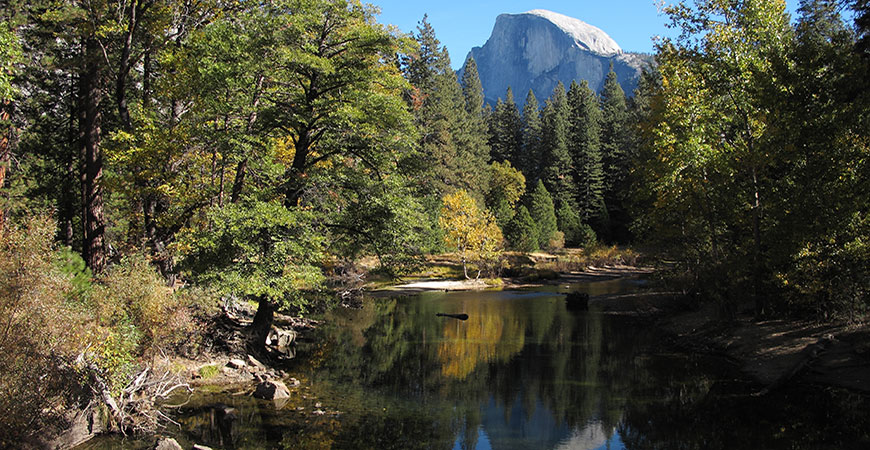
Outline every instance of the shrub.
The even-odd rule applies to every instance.
[[[69,299],[74,290],[69,275],[62,272],[56,262],[52,242],[55,226],[50,217],[38,215],[21,224],[7,223],[0,231],[0,315],[3,319],[4,331],[0,336],[0,436],[0,448],[13,447],[20,444],[20,439],[37,429],[50,425],[62,424],[64,408],[76,402],[80,391],[70,364],[89,344],[89,322],[81,307]]]

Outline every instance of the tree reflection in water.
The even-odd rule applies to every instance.
[[[610,316],[594,312],[573,314],[565,309],[564,296],[542,292],[427,293],[413,298],[371,299],[362,309],[333,311],[317,337],[301,349],[296,375],[309,390],[302,390],[281,410],[255,399],[215,395],[200,399],[201,407],[174,412],[185,428],[178,433],[186,440],[228,448],[416,448],[473,449],[590,448],[631,449],[870,448],[870,403],[864,395],[802,388],[759,398],[747,395],[757,389],[742,380],[734,368],[720,361],[683,355],[670,351],[650,323],[629,317]],[[225,402],[238,411],[229,431],[214,428],[214,403]],[[341,415],[312,416],[310,410],[315,399]],[[468,321],[436,317],[436,313],[467,313]]]

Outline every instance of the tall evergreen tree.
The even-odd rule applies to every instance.
[[[571,110],[569,125],[569,149],[574,163],[573,167],[576,186],[576,202],[581,219],[587,224],[600,222],[603,218],[599,217],[601,212],[604,199],[603,173],[600,148],[600,135],[601,113],[597,96],[589,87],[587,81],[583,80],[580,84],[572,82],[568,94],[568,102]]]
[[[508,161],[518,168],[522,154],[523,125],[522,118],[513,97],[512,89],[508,86],[504,101],[499,98],[490,121],[490,148],[492,161]]]
[[[415,111],[418,128],[423,131],[420,142],[422,172],[420,191],[424,195],[434,195],[439,201],[442,196],[456,189],[465,189],[478,199],[482,199],[482,191],[487,185],[487,174],[486,163],[489,157],[489,151],[486,141],[486,130],[482,114],[482,99],[476,108],[477,114],[472,118],[463,91],[451,66],[448,51],[440,45],[433,29],[424,16],[414,37],[419,43],[418,53],[405,59],[404,70],[413,87],[410,102]],[[469,80],[470,93],[474,91],[474,81]],[[479,87],[479,79],[475,82]]]
[[[535,183],[541,179],[542,147],[542,126],[539,105],[533,91],[530,89],[523,108],[522,147],[521,155],[517,158],[516,165],[525,176],[529,185]]]
[[[611,64],[610,70],[605,79],[600,98],[600,102],[602,114],[601,137],[602,159],[605,175],[605,188],[607,197],[613,197],[616,190],[624,176],[626,167],[625,156],[626,124],[628,113],[626,98]]]
[[[472,175],[474,183],[481,183],[473,187],[478,196],[486,190],[484,186],[488,183],[489,172],[486,165],[490,158],[490,148],[488,142],[488,135],[487,116],[490,114],[484,104],[484,96],[475,61],[470,57],[466,62],[461,81],[462,91],[466,113],[453,133],[459,136],[461,157],[468,173]]]
[[[542,136],[543,174],[545,185],[550,192],[556,204],[560,206],[564,203],[573,204],[573,199],[575,188],[572,170],[572,160],[569,150],[569,119],[570,111],[564,86],[560,81],[548,100],[542,114]]]
[[[602,150],[602,162],[604,173],[604,196],[608,220],[608,226],[604,234],[605,239],[612,240],[618,236],[626,238],[629,219],[624,206],[627,188],[625,181],[628,171],[627,151],[626,147],[628,140],[628,111],[626,98],[611,64],[600,98],[602,114],[601,144]]]

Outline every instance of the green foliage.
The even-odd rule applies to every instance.
[[[820,236],[816,242],[809,242],[797,254],[793,268],[781,278],[789,292],[787,299],[794,310],[810,312],[826,319],[844,317],[854,320],[864,317],[870,310],[870,238],[870,217],[865,213],[856,213],[842,230],[832,230],[828,236]]]
[[[523,131],[523,124],[519,109],[515,103],[512,90],[508,86],[504,101],[499,97],[490,121],[490,138],[489,143],[491,150],[491,160],[496,161],[509,161],[516,167],[520,167],[522,159]]]
[[[489,209],[493,211],[498,225],[503,228],[514,215],[514,208],[526,190],[525,177],[507,161],[501,162],[496,161],[489,166],[490,170],[490,185],[486,195],[486,204]]]
[[[0,21],[0,102],[12,99],[15,94],[15,89],[13,86],[12,79],[15,72],[15,63],[19,61],[22,57],[19,43],[17,37],[10,28],[9,24],[5,21]]]
[[[215,365],[207,365],[199,368],[198,373],[203,380],[207,380],[215,377],[220,373],[220,369]]]
[[[278,201],[263,202],[254,200],[213,209],[208,215],[209,226],[201,230],[194,230],[183,238],[181,245],[183,256],[182,267],[193,280],[212,286],[220,292],[255,299],[264,299],[287,308],[304,310],[308,302],[303,293],[319,289],[323,280],[324,234],[316,228],[312,210],[287,209]]]
[[[543,154],[542,145],[543,134],[539,104],[532,90],[530,89],[525,101],[522,113],[522,146],[521,157],[518,157],[516,163],[518,169],[527,176],[527,184],[530,185],[541,179],[542,161]]]
[[[570,107],[569,140],[569,149],[573,162],[573,172],[576,183],[576,201],[580,218],[587,223],[594,223],[602,221],[599,215],[604,203],[604,173],[602,168],[600,138],[602,117],[598,99],[594,92],[589,88],[587,83],[584,79],[580,84],[572,82],[568,94],[568,102]],[[569,242],[573,242],[573,237],[567,237]]]
[[[87,300],[92,289],[92,280],[93,276],[91,271],[86,265],[84,261],[79,254],[68,247],[63,247],[55,253],[55,265],[63,275],[69,277],[70,289],[68,293],[70,300],[82,302]]]
[[[569,117],[571,112],[564,86],[559,81],[552,94],[547,100],[541,115],[542,127],[542,173],[543,180],[556,204],[561,205],[566,202],[572,203],[576,187],[572,169],[573,163],[569,149]]]
[[[533,252],[539,250],[538,239],[540,232],[538,223],[533,220],[528,209],[523,205],[519,205],[514,216],[505,228],[505,236],[511,248],[518,251],[525,252]]]
[[[566,203],[559,207],[556,213],[557,217],[558,228],[563,234],[565,245],[574,246],[584,243],[583,228],[588,226],[582,222],[576,210]]]
[[[539,180],[535,188],[529,195],[529,210],[531,217],[539,226],[539,233],[537,236],[538,247],[542,248],[549,248],[550,242],[554,235],[558,230],[556,214],[552,198],[547,190],[544,186],[543,182]]]
[[[489,147],[487,141],[487,129],[482,110],[482,88],[478,88],[480,82],[473,67],[463,73],[463,85],[458,82],[456,74],[450,66],[450,57],[435,36],[434,30],[424,16],[415,36],[420,49],[407,57],[403,66],[406,75],[413,86],[410,102],[414,110],[417,127],[423,131],[420,142],[420,157],[418,163],[422,172],[419,183],[420,195],[432,195],[439,200],[445,195],[457,189],[464,189],[481,200],[488,184],[486,166],[489,159]]]

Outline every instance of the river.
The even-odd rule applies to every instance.
[[[713,357],[684,354],[673,349],[649,319],[591,311],[578,313],[566,310],[563,292],[578,289],[596,295],[635,292],[643,288],[634,280],[616,280],[524,291],[440,292],[407,297],[369,299],[361,309],[339,309],[329,313],[320,329],[300,345],[293,375],[302,384],[287,401],[269,402],[252,398],[244,390],[207,392],[171,399],[164,409],[181,427],[170,426],[164,433],[177,439],[186,449],[198,444],[227,449],[289,448],[390,449],[815,449],[870,448],[870,403],[866,397],[852,392],[799,385],[761,397],[750,395],[759,389],[728,363]],[[82,448],[132,448],[153,445],[153,440],[110,438],[94,440]],[[435,313],[467,313],[468,321],[439,316]]]

